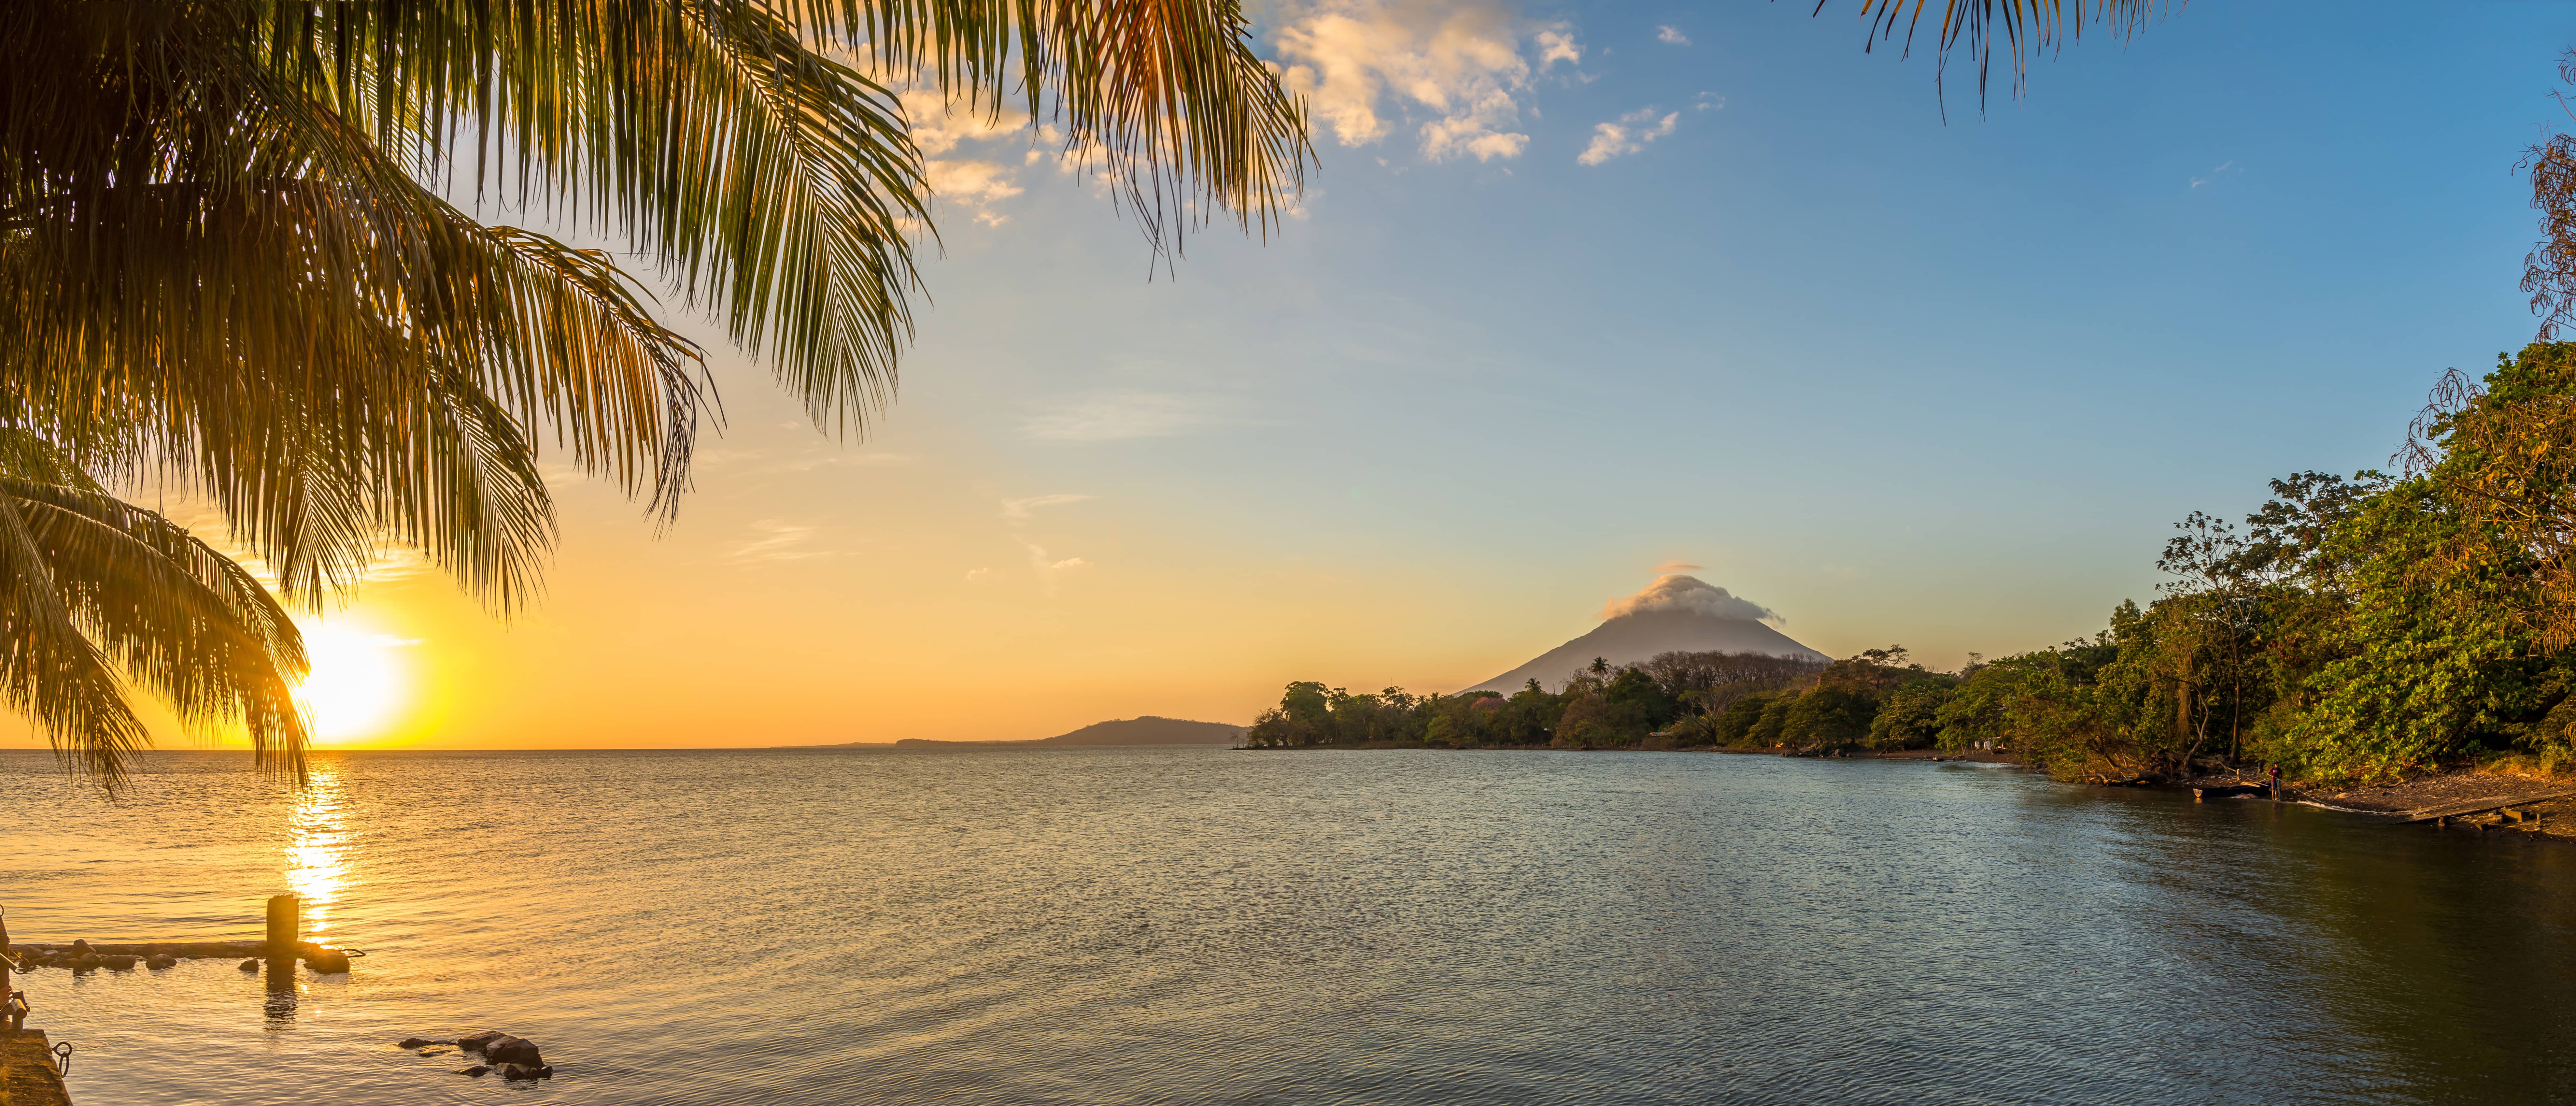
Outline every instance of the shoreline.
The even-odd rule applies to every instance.
[[[2568,781],[2472,767],[2430,773],[2392,784],[2353,786],[2334,791],[2284,786],[2280,802],[2357,816],[2389,826],[2419,825],[2439,830],[2500,831],[2531,839],[2576,845],[2576,795]],[[1854,759],[2007,765],[2027,771],[2042,771],[2038,766],[2001,752],[1950,753],[1932,749],[1825,751],[1771,747],[1713,746],[1660,749],[1633,747],[1572,748],[1542,745],[1434,746],[1417,742],[1379,742],[1283,747],[1236,747],[1236,751],[1384,750],[1617,753],[1675,753],[1761,755],[1800,759]],[[2078,787],[2120,786],[2192,791],[2259,784],[2258,780],[2240,775],[2216,775],[2175,781],[2139,782],[2101,778],[2055,781]],[[2233,797],[2262,801],[2267,797],[2257,794],[2195,799],[2214,802]],[[2455,814],[2438,813],[2455,807],[2467,808]]]

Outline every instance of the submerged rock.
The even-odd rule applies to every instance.
[[[119,954],[97,957],[101,964],[109,969],[121,971],[130,970],[141,961],[141,957],[130,955]]]
[[[167,954],[159,954],[147,958],[145,962],[147,967],[156,970],[167,969],[175,966],[178,962],[178,958]]]
[[[493,1068],[507,1080],[530,1080],[551,1078],[552,1070],[550,1066],[540,1064],[532,1065],[504,1061]]]
[[[487,1042],[481,1050],[489,1062],[515,1064],[532,1068],[544,1066],[539,1049],[533,1042],[511,1035],[505,1034]]]
[[[238,966],[239,970],[246,972],[255,972],[260,970],[261,964],[259,960],[255,958],[241,961]]]
[[[495,1030],[487,1030],[478,1033],[460,1037],[454,1042],[459,1048],[471,1051],[480,1051],[491,1041],[511,1035]]]
[[[456,1043],[452,1040],[423,1038],[414,1036],[405,1038],[397,1043],[399,1048],[412,1049],[435,1045],[451,1045]]]
[[[330,974],[348,973],[351,969],[350,959],[346,953],[338,950],[324,949],[304,957],[303,962],[307,967],[319,973]]]
[[[488,1073],[491,1069],[482,1065],[474,1065],[461,1069],[457,1069],[456,1073],[478,1078]]]

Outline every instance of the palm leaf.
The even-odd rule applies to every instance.
[[[306,729],[290,693],[306,664],[299,634],[283,610],[258,581],[226,556],[157,514],[116,500],[83,474],[69,479],[62,456],[21,430],[0,431],[0,699],[32,720],[73,768],[113,793],[122,789],[133,762],[150,737],[125,700],[128,681],[161,696],[193,731],[232,729],[247,735],[261,768],[302,780]]]
[[[2016,97],[2024,90],[2030,57],[2080,37],[2088,24],[2124,38],[2137,34],[2168,6],[2166,0],[1942,0],[1935,42],[1937,58],[1936,86],[1943,84],[1953,51],[1962,51],[1976,61],[1979,104],[1985,103],[1998,36],[2002,39]],[[1862,0],[1860,18],[1867,30],[1866,47],[1893,40],[1901,24],[1904,32],[1903,56],[1910,56],[1928,4],[1925,0]],[[1820,14],[1831,0],[1819,0],[1814,13]],[[2185,0],[2174,0],[2171,6],[2179,8]]]

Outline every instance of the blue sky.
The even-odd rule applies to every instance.
[[[332,619],[393,722],[334,739],[447,746],[723,745],[1041,736],[1140,712],[1245,723],[1291,679],[1446,691],[1476,684],[1590,629],[1606,600],[1638,591],[1670,562],[1779,613],[1788,634],[1835,656],[1899,642],[1940,668],[2090,634],[2119,600],[2153,595],[2153,561],[2173,522],[2194,509],[2241,516],[2279,474],[2383,466],[2442,369],[2481,369],[2534,332],[2517,279],[2537,229],[2515,162],[2566,120],[2555,64],[2576,37],[2576,6],[2537,3],[2341,4],[2202,0],[2129,42],[2090,39],[2035,64],[2024,99],[1953,82],[1945,123],[1929,57],[1862,53],[1855,0],[1659,7],[1282,0],[1261,9],[1261,49],[1314,98],[1320,162],[1300,210],[1266,243],[1214,227],[1159,276],[1132,224],[1024,124],[951,119],[917,98],[944,246],[924,255],[928,295],[898,401],[863,441],[834,441],[739,355],[717,360],[728,421],[675,528],[658,536],[639,505],[566,474],[561,555],[535,613],[503,625],[424,572],[390,571]]]
[[[1783,613],[1791,632],[1835,653],[1900,640],[1940,662],[2030,648],[2098,627],[2110,604],[2153,589],[2152,558],[2171,522],[2194,508],[2241,515],[2275,474],[2384,465],[2435,375],[2527,341],[2533,324],[2515,284],[2535,227],[2514,162],[2564,116],[2556,58],[2576,37],[2576,8],[2524,3],[2381,5],[2203,2],[2129,41],[2090,39],[2035,64],[2023,99],[2001,88],[1981,116],[1969,78],[1936,99],[1931,58],[1862,53],[1855,5],[1598,6],[1498,14],[1533,69],[1508,129],[1528,136],[1516,157],[1428,157],[1415,129],[1441,113],[1381,95],[1382,138],[1353,146],[1319,126],[1320,167],[1303,216],[1267,247],[1207,234],[1171,281],[1142,283],[1142,253],[1082,190],[1031,183],[1002,226],[953,231],[892,435],[935,418],[1001,464],[1046,473],[1168,523],[1195,522],[1209,554],[1255,564],[1292,557],[1396,577],[1482,612],[1470,623],[1575,630],[1596,605],[1672,558]],[[1078,443],[1031,433],[1031,418],[1125,400],[1153,435]],[[1669,134],[1601,164],[1578,163],[1600,123],[1678,114]],[[1548,27],[1579,44],[1581,61],[1535,68]],[[1332,9],[1285,5],[1264,13],[1272,31]]]

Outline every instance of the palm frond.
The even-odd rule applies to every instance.
[[[1305,167],[1313,158],[1304,105],[1253,52],[1240,3],[1223,0],[790,0],[799,20],[820,33],[856,35],[885,72],[924,72],[951,95],[998,113],[1017,89],[1031,118],[1062,122],[1069,154],[1098,158],[1119,181],[1152,242],[1178,249],[1182,232],[1220,210],[1231,212],[1241,228],[1266,234],[1302,190]]]
[[[71,605],[55,586],[48,559],[13,496],[0,494],[0,700],[34,724],[75,772],[84,774],[112,793],[122,788],[131,762],[149,742],[148,732],[126,703],[124,689],[100,651],[75,625]]]
[[[262,51],[286,77],[422,173],[446,176],[468,155],[476,189],[505,188],[513,200],[632,242],[689,306],[713,312],[737,344],[767,357],[820,421],[860,427],[891,398],[898,352],[912,334],[907,294],[919,290],[907,233],[928,223],[922,163],[893,93],[807,44],[765,5],[734,0],[609,0],[506,8],[388,2],[261,6]]]
[[[610,475],[673,510],[706,402],[697,348],[658,323],[609,256],[518,229],[480,225],[427,191],[347,126],[253,73],[247,107],[218,121],[172,122],[159,172],[119,173],[114,162],[58,170],[15,207],[34,215],[0,245],[0,368],[10,373],[14,420],[59,443],[116,443],[107,452],[204,484],[261,558],[279,566],[287,593],[306,599],[356,580],[380,532],[413,541],[505,611],[519,603],[552,532],[532,459],[503,459],[494,449],[533,447],[518,425],[549,425],[583,470]],[[494,489],[493,479],[517,482],[520,504],[472,523],[433,500],[441,488]],[[175,98],[172,89],[128,89],[129,99]]]
[[[301,779],[305,730],[290,693],[307,668],[300,636],[284,610],[253,577],[224,555],[157,514],[97,492],[0,476],[0,495],[10,499],[76,629],[125,677],[164,698],[189,728],[207,734],[220,727],[237,727],[247,735],[260,767]]]
[[[2031,57],[2081,37],[2089,25],[2123,38],[2137,34],[2168,8],[2168,0],[1942,0],[1936,36],[1936,87],[1945,83],[1947,65],[1954,51],[1962,51],[1976,61],[1978,96],[1982,107],[1988,93],[1997,37],[2001,38],[2012,77],[2012,93],[2017,96],[2024,91]],[[1861,0],[1860,18],[1867,31],[1865,48],[1894,39],[1901,24],[1904,31],[1903,56],[1910,56],[1928,4],[1925,0]],[[1820,14],[1832,0],[1818,0],[1814,14]],[[2171,0],[2170,7],[2179,8],[2188,0]]]
[[[260,768],[301,781],[304,775],[305,727],[291,692],[307,667],[300,636],[286,613],[255,578],[217,550],[153,512],[121,502],[83,475],[66,481],[62,456],[20,431],[0,432],[0,602],[0,699],[35,723],[71,767],[115,794],[150,736],[127,702],[128,680],[164,698],[191,730],[237,729],[248,737]]]

